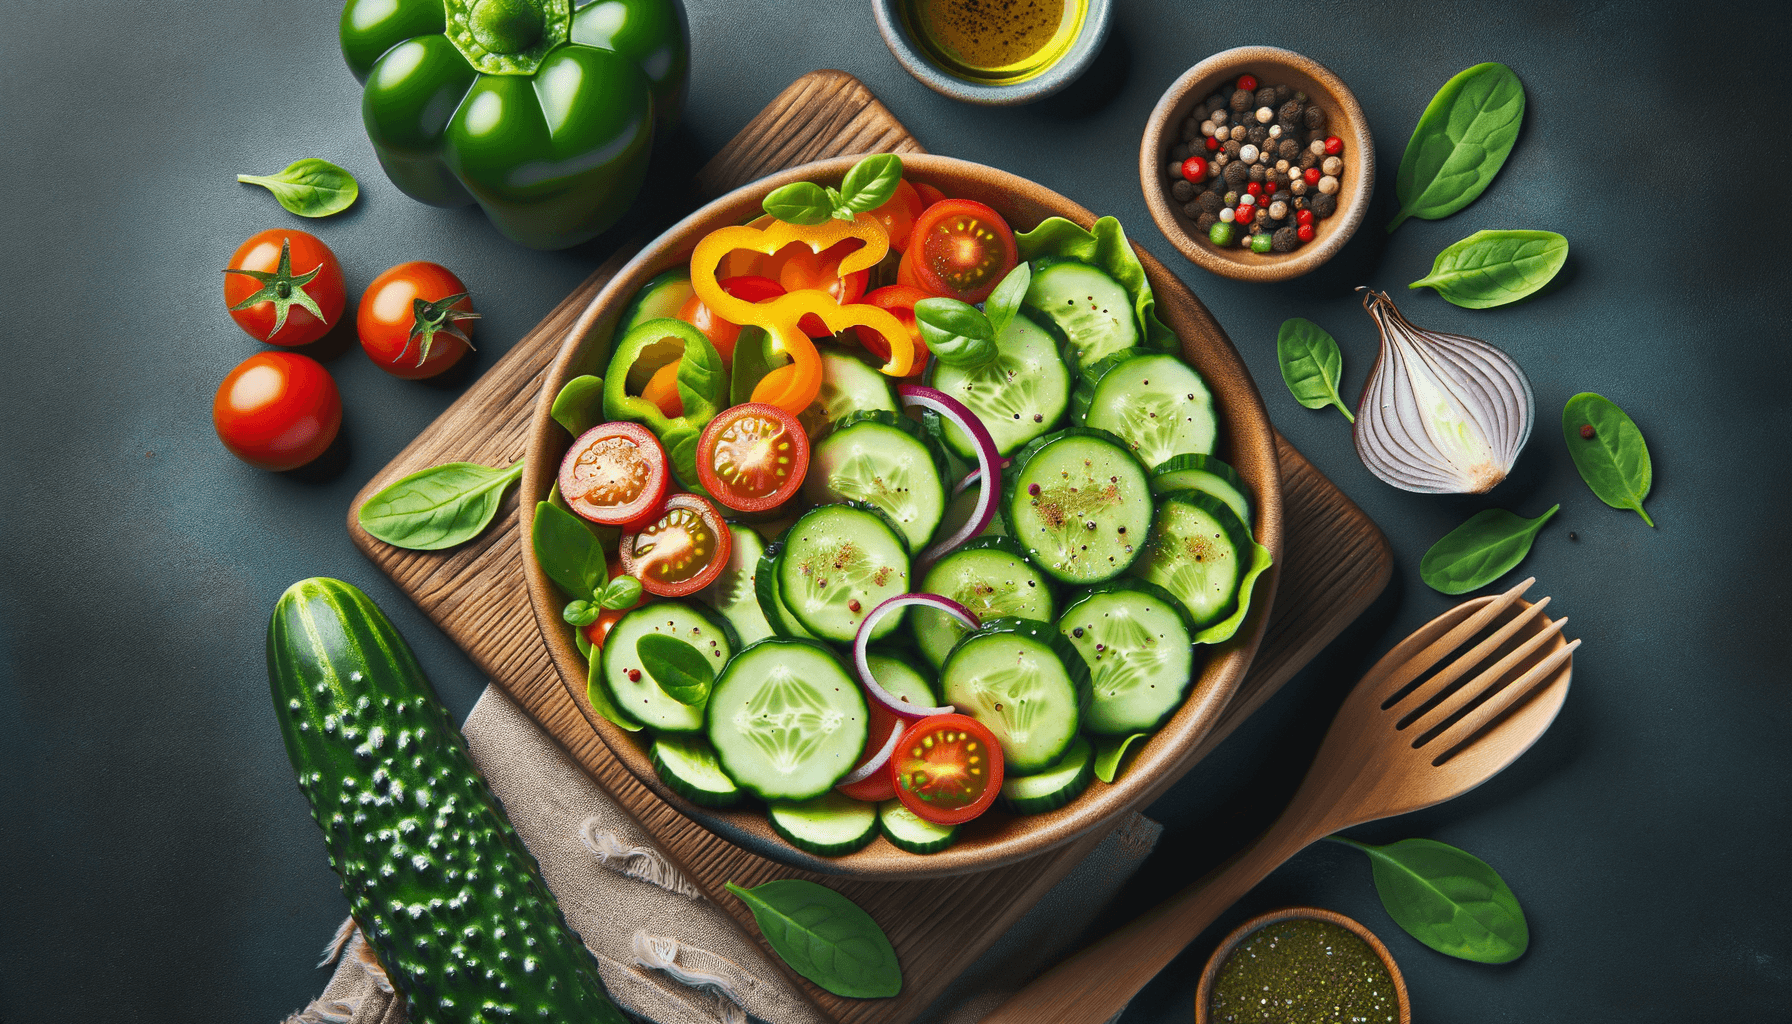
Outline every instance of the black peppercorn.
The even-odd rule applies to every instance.
[[[1327,126],[1327,115],[1324,109],[1316,105],[1311,105],[1306,108],[1304,115],[1304,123],[1308,129],[1322,132]]]
[[[1177,203],[1188,203],[1194,199],[1197,191],[1194,184],[1186,180],[1176,180],[1171,187],[1171,194]]]
[[[1294,139],[1284,136],[1278,143],[1276,149],[1277,156],[1281,159],[1293,161],[1297,159],[1302,149],[1301,145]]]
[[[1225,206],[1223,197],[1218,191],[1210,190],[1201,194],[1196,201],[1204,212],[1216,215]]]
[[[1183,214],[1191,219],[1197,219],[1204,214],[1204,211],[1199,203],[1194,201],[1183,203],[1180,208]]]
[[[1274,99],[1277,104],[1284,104],[1288,102],[1294,94],[1292,88],[1284,84],[1278,84],[1274,86]]]
[[[1249,180],[1260,184],[1266,181],[1267,172],[1265,167],[1260,163],[1250,164],[1248,169]]]
[[[1242,114],[1252,109],[1253,93],[1240,89],[1233,92],[1230,98],[1229,109],[1235,113]]]
[[[1205,113],[1210,113],[1227,107],[1227,100],[1226,96],[1219,92],[1215,92],[1205,101],[1204,105]]]
[[[1236,189],[1242,188],[1243,184],[1248,180],[1249,170],[1247,166],[1237,161],[1227,164],[1222,173],[1228,187]]]
[[[1237,140],[1231,140],[1226,142],[1222,150],[1228,158],[1234,161],[1238,159],[1243,143]]]
[[[1216,214],[1207,212],[1203,212],[1196,220],[1196,230],[1205,236],[1211,229],[1214,224],[1219,222]],[[1214,193],[1207,193],[1211,195]]]
[[[1189,147],[1187,143],[1178,143],[1169,150],[1169,159],[1172,161],[1178,161],[1185,160],[1189,154]]]
[[[1263,86],[1256,91],[1253,102],[1253,108],[1269,107],[1273,109],[1279,104],[1275,94],[1275,88],[1271,86]]]
[[[1291,252],[1300,245],[1297,230],[1292,227],[1281,227],[1272,234],[1272,250],[1279,253]]]
[[[1315,216],[1320,219],[1328,218],[1336,212],[1337,206],[1336,194],[1316,193],[1311,195],[1309,205]]]
[[[1290,100],[1280,107],[1277,113],[1277,119],[1279,123],[1298,123],[1303,111],[1303,105],[1296,101]]]
[[[1182,123],[1180,130],[1180,137],[1185,143],[1201,137],[1200,121],[1191,117]]]
[[[1320,158],[1309,150],[1301,151],[1298,161],[1299,167],[1303,170],[1316,166],[1319,162]]]
[[[1269,129],[1260,123],[1247,128],[1246,133],[1246,141],[1261,148],[1269,139]]]

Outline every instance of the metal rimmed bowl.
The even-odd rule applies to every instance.
[[[1233,345],[1199,300],[1152,257],[1140,253],[1162,319],[1182,339],[1184,355],[1209,382],[1222,423],[1219,456],[1235,467],[1256,497],[1255,537],[1276,556],[1277,566],[1257,582],[1251,613],[1234,639],[1209,649],[1185,704],[1151,739],[1113,786],[1095,781],[1086,792],[1058,811],[1023,817],[992,811],[963,827],[958,843],[941,853],[915,856],[879,839],[854,854],[828,859],[799,851],[776,836],[761,808],[714,810],[696,806],[665,787],[650,764],[647,733],[628,733],[599,716],[586,700],[587,665],[561,615],[564,598],[544,574],[525,540],[522,552],[527,589],[549,653],[571,697],[618,759],[657,796],[732,843],[788,865],[824,873],[879,879],[921,878],[983,871],[1042,853],[1102,826],[1158,795],[1186,771],[1196,746],[1209,733],[1248,669],[1264,633],[1281,561],[1283,505],[1275,439],[1261,397]],[[652,242],[614,276],[577,321],[545,376],[531,425],[518,510],[524,538],[530,537],[535,505],[546,497],[571,438],[550,416],[551,401],[569,378],[605,372],[611,335],[630,298],[655,274],[685,263],[699,238],[717,228],[745,222],[761,212],[762,199],[774,189],[799,180],[836,185],[858,158],[842,157],[794,168],[737,190],[698,210]],[[1088,227],[1096,218],[1090,211],[1033,182],[987,166],[939,156],[904,155],[905,177],[935,186],[948,195],[988,203],[1021,232],[1056,214]]]
[[[921,43],[901,10],[905,0],[873,0],[872,5],[880,34],[893,56],[912,76],[937,93],[963,102],[998,106],[1019,105],[1037,101],[1065,89],[1089,68],[1105,43],[1110,26],[1112,0],[1085,0],[1082,21],[1074,40],[1060,57],[1029,77],[1008,83],[975,80],[954,74],[940,66]]]

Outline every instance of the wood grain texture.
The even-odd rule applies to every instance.
[[[749,885],[800,874],[726,843],[657,799],[611,756],[550,664],[524,590],[513,491],[488,532],[452,552],[407,552],[382,544],[361,530],[353,514],[367,498],[400,477],[443,461],[470,460],[498,466],[521,457],[534,401],[550,361],[590,300],[635,250],[630,246],[600,267],[366,485],[352,504],[347,526],[356,545],[495,681],[571,753],[661,844],[707,892],[718,893],[724,880]],[[1278,438],[1287,508],[1283,575],[1263,650],[1202,752],[1207,752],[1367,607],[1391,576],[1391,553],[1379,530],[1299,453]],[[792,976],[828,1015],[842,1024],[884,1024],[912,1019],[1103,838],[1094,834],[1043,857],[982,874],[907,883],[826,881],[863,906],[886,928],[904,969],[905,991],[891,1000],[842,1000]],[[844,153],[877,151],[920,152],[922,147],[861,83],[840,71],[819,71],[796,80],[697,175],[698,192],[707,198],[784,167]],[[757,937],[746,908],[725,894],[717,901]]]

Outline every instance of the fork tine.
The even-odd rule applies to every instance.
[[[1577,638],[1554,652],[1520,678],[1434,738],[1431,745],[1441,753],[1433,760],[1433,765],[1455,755],[1479,734],[1481,730],[1524,697],[1541,682],[1551,678],[1581,644],[1581,639]]]
[[[1407,693],[1396,694],[1397,700],[1392,700],[1392,705],[1407,705],[1410,709],[1396,727],[1404,730],[1411,721],[1427,710],[1426,705],[1446,692],[1451,684],[1486,660],[1514,635],[1540,614],[1550,601],[1550,597],[1546,596],[1521,611],[1470,650],[1464,653]]]
[[[1564,618],[1556,620],[1545,620],[1547,624],[1516,648],[1485,668],[1471,680],[1428,709],[1413,712],[1395,727],[1402,730],[1420,726],[1414,733],[1416,743],[1422,745],[1425,736],[1485,694],[1490,696],[1500,680],[1530,657],[1560,631],[1568,620]],[[1478,647],[1476,660],[1471,663],[1469,654],[1449,667],[1453,669],[1466,662],[1459,674],[1465,674],[1481,663]]]
[[[1460,646],[1513,604],[1536,580],[1532,576],[1494,599],[1402,665],[1379,685],[1378,702],[1382,708],[1388,707],[1393,697]]]

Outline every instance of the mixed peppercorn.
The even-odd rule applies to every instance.
[[[1219,91],[1197,106],[1181,126],[1181,141],[1170,149],[1167,170],[1171,200],[1215,246],[1246,247],[1257,253],[1290,253],[1315,237],[1318,222],[1335,214],[1345,165],[1342,139],[1328,133],[1328,113],[1306,95],[1285,85],[1260,85],[1254,75],[1241,75],[1231,92]]]

